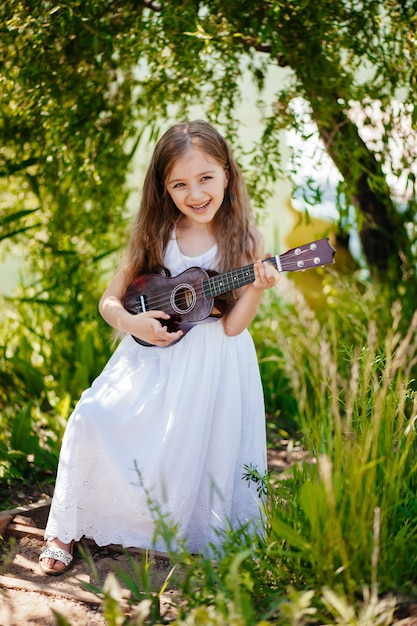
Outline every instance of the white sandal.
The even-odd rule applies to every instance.
[[[44,574],[57,576],[62,574],[68,570],[73,564],[73,549],[74,541],[72,541],[69,548],[71,552],[57,546],[47,546],[42,549],[39,558],[39,565],[41,570]],[[47,567],[43,562],[43,560],[49,558],[64,563],[64,568],[58,569]]]

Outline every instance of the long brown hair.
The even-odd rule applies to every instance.
[[[160,273],[164,267],[164,252],[174,227],[181,214],[175,205],[166,189],[166,181],[176,161],[184,156],[191,147],[197,147],[205,152],[229,172],[229,180],[222,205],[213,220],[214,234],[218,249],[218,269],[222,272],[229,271],[254,260],[255,247],[254,234],[254,219],[251,203],[241,171],[234,158],[227,142],[209,123],[200,120],[176,124],[167,130],[157,143],[145,178],[139,210],[134,221],[129,242],[124,259],[124,263],[131,278],[142,273]]]

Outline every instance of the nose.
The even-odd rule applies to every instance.
[[[201,199],[202,195],[202,191],[201,187],[199,183],[196,183],[189,186],[189,199],[195,201]]]

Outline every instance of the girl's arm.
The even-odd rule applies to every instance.
[[[280,274],[271,263],[265,262],[258,260],[254,263],[255,281],[242,289],[240,296],[228,314],[223,318],[223,323],[226,335],[234,336],[239,334],[248,327],[256,315],[259,306],[263,296],[264,290],[274,286],[280,281]],[[257,240],[257,245],[256,256],[263,257],[263,241],[259,234]],[[266,258],[271,257],[267,253]]]
[[[169,319],[169,315],[160,310],[148,311],[144,313],[134,314],[129,313],[123,306],[123,301],[125,293],[130,281],[126,269],[122,267],[115,275],[104,292],[99,302],[99,309],[100,313],[106,322],[117,330],[133,335],[138,338],[149,343],[160,346],[165,346],[182,336],[182,331],[178,331],[174,333],[168,332],[167,328],[160,323],[159,319]]]

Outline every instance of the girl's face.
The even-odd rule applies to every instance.
[[[174,203],[190,226],[202,226],[210,224],[222,204],[229,177],[229,173],[221,164],[199,148],[192,147],[185,155],[176,162],[169,175],[166,182],[166,188]]]

